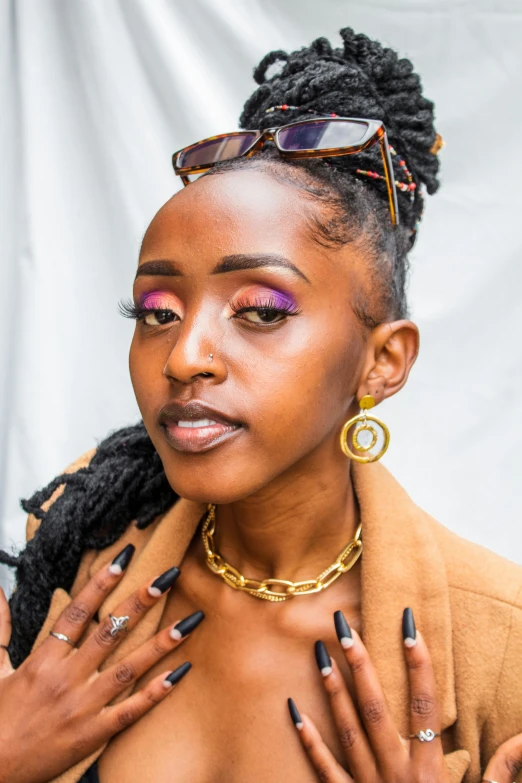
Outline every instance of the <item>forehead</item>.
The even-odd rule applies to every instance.
[[[264,172],[244,170],[202,177],[176,193],[157,213],[146,232],[140,254],[140,263],[150,260],[170,259],[187,266],[187,274],[207,274],[219,259],[228,255],[245,253],[276,253],[290,259],[313,283],[341,288],[343,296],[364,285],[365,267],[363,253],[354,243],[340,247],[327,248],[314,239],[314,218],[324,206],[316,203],[313,197],[297,188],[281,182]]]
[[[260,172],[245,171],[241,172],[231,172],[203,177],[178,192],[160,209],[147,230],[142,247],[142,255],[170,245],[175,246],[190,244],[191,250],[207,248],[210,244],[218,252],[223,248],[229,249],[235,245],[241,245],[241,250],[245,250],[244,243],[262,244],[264,250],[271,241],[288,246],[312,242],[308,224],[313,205],[300,191],[278,182],[272,177]]]

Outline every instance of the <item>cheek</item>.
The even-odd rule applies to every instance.
[[[307,329],[295,329],[295,334],[289,335],[275,345],[264,357],[251,358],[243,366],[243,381],[248,386],[252,404],[252,421],[263,431],[262,438],[280,437],[283,430],[287,432],[289,448],[290,441],[304,443],[310,440],[315,442],[331,430],[347,412],[357,388],[363,355],[363,348],[358,333],[347,334],[343,329],[334,331],[325,326],[310,333]]]
[[[157,405],[157,396],[164,393],[163,388],[166,382],[162,372],[166,360],[158,350],[152,350],[152,346],[143,345],[143,340],[137,335],[136,330],[131,343],[129,354],[129,368],[131,381],[137,402],[144,421],[148,419],[148,411]]]

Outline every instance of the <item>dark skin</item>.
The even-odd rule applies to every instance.
[[[179,276],[138,275],[133,293],[136,301],[153,291],[167,292],[167,301],[180,318],[162,325],[138,322],[130,353],[131,377],[145,425],[161,457],[171,485],[182,497],[218,504],[218,543],[222,555],[242,572],[258,579],[269,575],[297,581],[320,573],[353,536],[359,518],[347,461],[338,445],[343,422],[358,412],[357,400],[369,392],[379,402],[403,388],[418,350],[418,331],[410,321],[389,322],[371,330],[364,329],[350,306],[355,292],[365,285],[365,246],[328,250],[314,242],[307,217],[315,206],[299,190],[278,183],[266,174],[245,171],[203,178],[179,193],[160,210],[145,235],[139,266],[162,259],[175,263]],[[286,697],[294,695],[303,709],[313,715],[325,739],[340,760],[342,754],[312,650],[317,637],[336,648],[332,612],[341,608],[353,627],[360,627],[360,572],[358,566],[321,594],[274,605],[233,590],[207,570],[198,536],[182,562],[182,575],[170,597],[164,619],[166,625],[200,608],[207,618],[183,649],[158,664],[163,670],[189,658],[194,666],[174,699],[161,704],[112,742],[100,761],[101,780],[168,780],[174,763],[178,780],[238,781],[255,780],[317,780],[287,714]],[[226,441],[202,453],[186,453],[172,447],[157,419],[163,405],[172,400],[198,399],[212,405],[243,425]],[[257,289],[268,287],[291,295],[300,312],[267,326],[252,314],[231,313],[229,301],[258,298]],[[277,266],[212,273],[224,256],[275,253],[288,259],[302,274]],[[341,653],[338,662],[348,680],[348,666]],[[155,666],[142,682],[159,672]]]
[[[138,322],[131,350],[131,377],[146,426],[173,487],[182,497],[217,504],[217,544],[224,557],[249,577],[282,577],[293,581],[317,576],[352,538],[359,519],[349,464],[338,445],[343,422],[358,411],[357,400],[369,393],[379,402],[402,388],[418,351],[418,331],[410,321],[389,321],[371,330],[362,327],[351,306],[354,300],[369,299],[365,237],[357,244],[330,250],[317,244],[310,232],[310,216],[317,207],[306,195],[259,172],[243,171],[201,179],[172,198],[155,217],[144,240],[135,289],[137,303],[149,296],[146,319]],[[88,633],[89,622],[126,573],[115,565],[128,547],[91,579],[58,618],[53,630],[71,642],[50,635],[13,671],[7,653],[12,623],[6,598],[0,591],[0,783],[46,783],[109,742],[99,761],[100,781],[155,783],[161,781],[350,783],[448,783],[440,738],[428,743],[399,737],[374,669],[360,637],[360,563],[323,592],[273,605],[232,589],[207,569],[198,535],[183,558],[181,577],[174,583],[171,569],[161,579],[169,595],[159,631],[113,664],[105,665],[125,635],[114,634],[109,616]],[[410,691],[410,733],[441,728],[435,677],[421,633],[404,641]],[[160,598],[155,580],[124,599],[113,611],[133,628]],[[490,761],[484,777],[509,783],[520,767],[521,736],[504,744]],[[192,634],[182,639],[176,623],[201,608],[207,617]],[[352,627],[352,641],[335,638],[332,614],[341,609]],[[326,643],[332,664],[319,672],[312,652],[317,638]],[[301,714],[294,728],[286,707],[287,696],[296,698]],[[187,407],[195,399],[214,407],[212,411]],[[132,682],[138,685],[131,695],[115,703]],[[164,410],[176,405],[175,425]],[[192,670],[179,665],[191,660]]]

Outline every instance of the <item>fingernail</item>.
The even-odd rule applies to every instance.
[[[129,543],[112,561],[108,569],[111,574],[115,575],[119,575],[126,569],[130,562],[135,551],[135,546]]]
[[[405,646],[410,648],[416,645],[416,629],[412,608],[406,608],[403,613],[402,624],[402,633]]]
[[[173,567],[162,574],[149,586],[148,591],[152,597],[158,597],[171,587],[180,574],[180,569],[177,567]]]
[[[353,646],[354,642],[350,628],[342,611],[339,610],[334,613],[334,622],[337,636],[340,643],[344,649],[348,649]]]
[[[163,682],[164,688],[169,688],[178,683],[188,672],[191,669],[192,665],[190,662],[185,662],[180,666],[169,674]]]
[[[331,660],[325,646],[322,641],[316,641],[315,646],[315,654],[317,665],[321,672],[324,677],[328,676],[332,671]]]
[[[288,698],[287,703],[288,703],[288,707],[290,714],[292,720],[297,729],[302,729],[303,723],[300,715],[295,703],[292,698]]]
[[[193,631],[198,626],[205,616],[202,611],[198,611],[188,616],[179,622],[171,629],[170,634],[171,638],[175,640],[179,640]]]

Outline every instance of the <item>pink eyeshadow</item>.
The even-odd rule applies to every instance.
[[[141,306],[147,309],[168,309],[169,305],[171,305],[173,297],[169,293],[160,291],[154,291],[144,295],[141,300]]]

